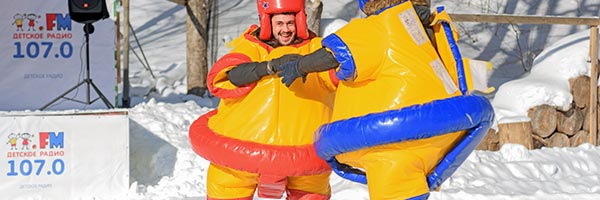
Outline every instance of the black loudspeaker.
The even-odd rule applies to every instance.
[[[87,24],[92,23],[99,20],[104,19],[109,17],[105,0],[68,0],[69,13],[71,20],[81,23]]]

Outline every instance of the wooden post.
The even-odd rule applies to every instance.
[[[123,0],[124,18],[123,20],[125,29],[123,37],[123,90],[122,103],[122,107],[129,108],[130,106],[129,87],[130,89],[129,76],[128,78],[129,72],[129,51],[130,47],[129,40],[130,33],[129,27],[130,23],[129,18],[129,0]]]
[[[597,139],[597,105],[597,100],[598,68],[598,25],[592,25],[590,31],[590,52],[591,64],[590,87],[590,101],[589,106],[590,104],[589,115],[590,119],[589,140],[588,142],[596,146],[598,142]]]
[[[120,52],[121,54],[121,47],[120,49],[121,41],[120,43],[121,38],[120,27],[120,13],[118,12],[116,12],[116,50],[115,54],[116,60],[117,82],[118,83],[122,82],[121,81],[121,57]]]
[[[187,68],[187,94],[191,94],[199,96],[203,96],[207,89],[206,78],[208,72],[207,59],[207,43],[208,39],[207,26],[207,4],[205,0],[188,0],[186,5],[187,15],[186,26],[187,54],[186,58]]]

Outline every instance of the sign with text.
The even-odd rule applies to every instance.
[[[19,0],[5,4],[0,10],[0,61],[0,92],[3,96],[0,100],[0,110],[34,110],[39,109],[82,81],[86,78],[86,54],[84,25],[71,20],[66,0]],[[94,31],[89,36],[90,79],[110,101],[114,102],[117,95],[116,87],[115,52],[115,24],[110,18],[93,23]],[[47,110],[81,109],[88,109],[107,108],[101,100],[88,104],[87,95],[93,100],[100,96],[92,89],[88,92],[86,83],[64,96],[77,101],[62,98],[56,103],[50,106]]]
[[[0,181],[0,189],[3,199],[87,199],[98,198],[117,199],[127,194],[129,181],[129,132],[128,117],[125,111],[120,113],[94,113],[71,115],[58,115],[0,116]]]

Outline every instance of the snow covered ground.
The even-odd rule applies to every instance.
[[[139,53],[143,49],[155,78],[144,68],[136,57],[130,55],[130,68],[132,107],[129,111],[130,121],[130,199],[206,199],[205,185],[208,162],[193,152],[188,141],[188,128],[197,117],[215,108],[219,99],[186,95],[185,28],[186,8],[164,0],[131,1],[131,22],[139,41],[139,45],[132,39],[132,48]],[[567,78],[590,72],[586,61],[589,41],[589,32],[585,26],[498,25],[493,24],[459,23],[461,34],[460,44],[463,56],[492,61],[495,68],[490,74],[490,85],[498,89],[497,93],[489,95],[500,117],[521,117],[523,108],[541,103],[551,103],[559,107],[570,98],[568,88],[556,87],[551,90],[546,87],[552,80],[564,84]],[[523,146],[507,144],[499,152],[475,151],[450,179],[443,184],[440,191],[431,193],[431,199],[600,199],[600,148],[587,144],[574,148],[547,148],[536,150],[526,150]],[[599,16],[600,2],[567,0],[546,1],[472,0],[434,0],[434,5],[443,5],[451,13],[500,13],[538,15],[586,16]],[[251,24],[259,22],[254,1],[233,0],[229,1],[218,1],[218,26],[215,56],[208,59],[210,63],[227,52],[226,42],[236,37]],[[355,17],[359,17],[358,4],[352,0],[324,0],[322,29],[332,29]],[[368,199],[367,187],[332,175],[333,200],[351,200]],[[537,84],[538,90],[528,90],[530,84]],[[512,96],[516,92],[528,95]],[[540,53],[545,56],[534,59]]]
[[[149,79],[148,72],[135,60],[131,60],[132,80],[135,88],[141,88],[144,92],[153,87],[158,91],[148,94],[133,94],[136,104],[131,110],[132,127],[131,134],[132,141],[132,150],[149,148],[159,152],[152,159],[136,156],[136,152],[132,152],[131,176],[132,180],[131,195],[133,199],[205,199],[205,176],[208,162],[194,154],[187,140],[188,126],[200,115],[212,109],[216,104],[216,99],[200,98],[185,95],[185,30],[182,25],[185,21],[185,11],[183,7],[161,0],[132,2],[132,23],[148,56],[153,70],[158,76],[157,80]],[[527,76],[529,71],[554,71],[564,69],[553,78],[547,78],[549,72],[532,75],[547,82],[536,83],[541,87],[552,81],[564,83],[568,77],[589,73],[589,66],[584,65],[587,57],[589,33],[586,26],[508,25],[458,23],[461,34],[461,50],[464,56],[493,62],[495,69],[490,74],[490,86],[497,87],[499,99],[489,96],[501,112],[515,112],[510,117],[521,116],[523,107],[552,102],[546,100],[552,94],[563,103],[569,99],[568,88],[561,87],[545,93],[530,89],[519,99],[505,97],[503,93],[513,94],[515,88],[529,88],[524,86],[534,84],[536,79],[527,78],[500,88],[505,82]],[[585,144],[575,148],[548,148],[530,151],[519,145],[505,145],[499,152],[475,151],[450,179],[443,184],[440,191],[432,193],[430,199],[600,199],[600,148]],[[435,5],[442,5],[452,13],[503,13],[537,15],[598,16],[600,3],[564,0],[556,1],[528,1],[446,0],[434,1]],[[258,22],[254,1],[219,1],[219,8],[217,57],[208,59],[217,59],[228,51],[225,43],[236,37],[251,24]],[[355,17],[360,17],[357,2],[350,0],[325,0],[324,5],[322,29],[328,32]],[[367,186],[344,180],[333,174],[331,182],[333,191],[332,199],[339,200],[368,199]],[[534,61],[534,56],[545,50],[546,57]],[[580,65],[563,66],[569,63],[576,63]],[[567,58],[571,60],[562,62],[554,62]],[[152,147],[155,143],[159,143],[160,148]],[[550,46],[562,39],[558,45]]]

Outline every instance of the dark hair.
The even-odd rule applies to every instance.
[[[270,15],[270,21],[272,21],[272,18],[276,15],[282,14],[283,15],[294,15],[297,13],[291,12],[285,12],[281,13],[275,13]]]

